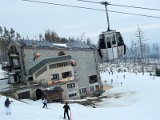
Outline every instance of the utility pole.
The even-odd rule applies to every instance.
[[[108,26],[108,31],[110,31],[110,26],[109,19],[107,5],[108,7],[109,3],[105,1],[106,2],[101,2],[102,5],[105,5],[106,13],[107,20]]]

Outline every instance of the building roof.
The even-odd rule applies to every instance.
[[[41,47],[52,47],[53,43],[46,40],[44,41],[28,40],[17,40],[19,41],[15,41],[17,42],[23,46],[34,46],[35,45]]]
[[[54,63],[58,62],[71,60],[72,57],[69,55],[63,55],[65,56],[60,56],[52,58],[46,58],[41,61],[33,66],[29,69],[29,73],[32,74],[34,73],[48,63],[51,63],[56,62]]]
[[[75,42],[70,42],[66,44],[72,48],[82,48],[80,49],[85,48],[91,48],[91,47],[82,41],[73,41]]]
[[[47,41],[47,40],[40,41],[34,40],[19,40],[17,41],[15,41],[23,46],[34,46],[34,45],[38,47],[53,47],[58,48],[56,47],[63,48],[79,48],[80,49],[91,48],[91,46],[82,41],[77,41],[79,40],[75,41],[66,43],[64,47],[64,44],[59,44]]]

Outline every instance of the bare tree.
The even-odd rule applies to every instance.
[[[151,49],[149,45],[150,44],[145,43],[144,46],[144,55],[147,62],[149,63],[149,59],[151,55]]]
[[[16,37],[15,38],[16,40],[20,40],[21,39],[21,35],[18,33],[16,33]]]
[[[39,34],[39,40],[42,41],[44,39],[42,34]]]
[[[154,57],[159,59],[160,53],[160,49],[158,43],[153,43],[152,47],[153,51],[153,55]]]
[[[90,45],[92,44],[91,40],[92,39],[88,38],[87,37],[86,42],[89,46]]]
[[[3,29],[0,25],[0,36],[1,38],[3,31]]]
[[[144,75],[144,46],[143,42],[144,38],[144,33],[141,28],[140,29],[138,25],[136,33],[136,37],[138,40],[140,48],[140,60],[142,67],[142,72]]]

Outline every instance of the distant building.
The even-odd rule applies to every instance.
[[[91,94],[95,91],[99,90],[101,86],[101,81],[99,72],[97,64],[97,53],[96,49],[80,41],[76,41],[71,43],[63,44],[54,44],[50,42],[46,41],[22,40],[18,41],[11,41],[8,47],[8,64],[2,68],[9,72],[9,82],[12,86],[10,92],[15,94],[13,95],[20,99],[32,98],[33,99],[39,99],[43,97],[48,97],[52,101],[56,101],[66,99],[75,99],[83,97]]]

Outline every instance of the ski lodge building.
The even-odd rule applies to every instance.
[[[51,102],[55,101],[59,101],[67,99],[76,99],[93,94],[93,92],[100,90],[101,86],[101,81],[97,61],[97,50],[92,46],[87,45],[81,41],[76,41],[71,43],[63,44],[55,44],[45,40],[44,41],[24,40],[17,41],[11,41],[7,49],[8,53],[8,65],[2,66],[4,70],[8,71],[9,75],[9,82],[11,85],[10,91],[5,91],[11,94],[15,97],[19,99],[28,99],[26,98],[35,99],[39,99],[43,97],[47,97],[47,99]]]

